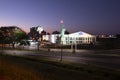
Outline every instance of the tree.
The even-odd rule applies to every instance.
[[[117,34],[116,37],[119,38],[120,38],[120,34]]]
[[[14,33],[13,37],[12,35],[14,41],[17,42],[19,42],[24,39],[28,39],[28,35],[27,34],[23,32],[18,32],[20,33]]]
[[[35,30],[37,29],[32,28],[30,32],[29,31],[28,36],[32,39],[37,41],[39,39],[40,35],[38,31]]]
[[[47,33],[47,35],[50,35],[50,33]]]
[[[2,43],[4,37],[2,36],[4,36],[2,31],[0,29],[0,43]]]
[[[52,34],[60,34],[60,32],[58,31],[53,31]]]
[[[27,35],[23,30],[16,26],[7,26],[5,27],[1,27],[0,30],[0,40],[1,38],[0,42],[2,42],[2,44],[11,44],[12,42],[13,46],[14,47],[15,42],[19,42],[23,39],[27,39],[29,37]],[[14,44],[13,45],[13,43],[14,43]]]
[[[43,30],[41,33],[42,35],[46,35],[47,34],[46,31]]]
[[[65,34],[69,34],[69,33],[66,29]]]
[[[43,30],[40,35],[41,41],[43,41],[43,35],[46,35],[47,34],[46,31]]]

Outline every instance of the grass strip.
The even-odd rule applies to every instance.
[[[61,68],[66,69],[72,71],[80,72],[85,75],[89,75],[90,76],[94,78],[92,79],[99,80],[120,80],[120,72],[118,71],[113,70],[104,68],[97,67],[93,65],[81,64],[73,63],[65,61],[52,61],[48,59],[39,58],[38,60],[38,58],[30,57],[22,57],[14,56],[10,56],[10,57],[19,58],[21,58],[25,60],[35,61],[35,62],[47,64]],[[4,56],[8,56],[9,58],[9,56],[10,55],[1,55]]]

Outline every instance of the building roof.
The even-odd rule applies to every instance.
[[[69,34],[69,36],[75,36],[78,37],[76,36],[85,37],[93,37],[95,36],[82,31],[78,31],[80,32],[77,32]]]

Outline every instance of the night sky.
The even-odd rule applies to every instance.
[[[95,34],[120,34],[120,0],[0,0],[0,26],[12,26],[12,25],[21,27],[21,28],[27,32],[29,32],[30,27],[41,25],[45,30],[46,31],[51,33],[52,32],[56,30],[60,31],[61,30],[61,26],[60,21],[63,20],[64,22],[65,27],[69,32],[84,31],[88,33]]]

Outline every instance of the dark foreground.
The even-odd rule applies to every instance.
[[[51,62],[43,60],[38,60],[29,58],[12,56],[6,55],[1,55],[0,53],[0,80],[120,80],[120,72],[102,68],[98,68],[93,66],[87,65],[83,65],[73,64],[65,62]]]

